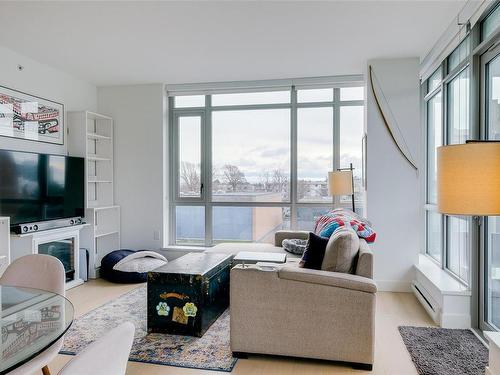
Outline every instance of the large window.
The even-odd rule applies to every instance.
[[[426,214],[426,253],[464,283],[469,284],[471,277],[470,273],[471,265],[471,219],[465,218],[444,216],[437,212],[437,204],[436,175],[437,165],[436,154],[437,148],[445,144],[454,144],[463,143],[471,138],[470,102],[470,74],[469,59],[471,46],[468,35],[434,73],[429,78],[424,84],[425,96],[426,128],[427,132],[426,143],[426,202],[425,206]],[[441,72],[448,72],[444,76]]]
[[[364,90],[362,86],[337,88],[329,87],[263,91],[257,92],[224,92],[207,95],[172,96],[170,100],[171,142],[171,165],[175,179],[172,183],[170,202],[170,243],[175,244],[210,245],[226,241],[259,242],[273,242],[275,230],[284,229],[313,230],[315,219],[335,206],[351,207],[351,197],[331,197],[328,193],[327,176],[334,168],[354,167],[356,210],[362,215],[364,211],[364,189],[362,185],[362,144],[364,121]]]

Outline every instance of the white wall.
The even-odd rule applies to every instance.
[[[35,61],[6,48],[0,46],[0,85],[64,104],[65,111],[78,110],[90,110],[95,111],[97,107],[97,90],[95,86],[66,73]],[[0,149],[9,149],[47,153],[56,153],[61,154],[66,152],[66,146],[53,145],[45,143],[0,137]],[[18,70],[18,65],[24,66],[22,71]]]
[[[367,214],[377,232],[377,238],[372,247],[375,255],[375,267],[374,274],[380,290],[408,291],[413,277],[413,266],[418,260],[423,222],[420,217],[420,187],[419,176],[424,174],[423,164],[419,162],[420,170],[418,174],[399,153],[382,121],[372,94],[370,83],[368,81],[366,116],[367,140]],[[415,160],[421,161],[421,135],[419,97],[419,58],[407,59],[384,59],[368,61],[372,66],[379,84]]]
[[[164,168],[166,164],[164,154],[164,141],[166,125],[164,93],[164,85],[160,84],[104,87],[98,89],[98,112],[110,116],[114,119],[114,166],[115,170],[114,181],[115,203],[121,206],[121,236],[122,248],[139,249],[160,249],[163,244],[164,210]]]

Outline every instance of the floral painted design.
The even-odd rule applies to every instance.
[[[189,302],[184,305],[183,310],[184,314],[188,317],[195,317],[197,313],[197,308],[194,303]]]
[[[160,316],[168,316],[170,311],[170,308],[166,302],[161,302],[156,306],[157,314]]]
[[[147,334],[146,286],[141,286],[76,319],[66,334],[61,354],[75,355],[106,332],[125,321],[131,321],[136,327],[135,337],[129,360],[139,362],[151,363],[162,365],[231,372],[237,360],[232,357],[230,346],[229,326],[230,322],[229,309],[223,313],[201,338],[196,337],[155,333]]]

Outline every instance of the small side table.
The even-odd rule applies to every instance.
[[[277,263],[281,264],[286,262],[286,254],[280,253],[258,252],[239,252],[233,259],[233,266],[239,264],[245,265],[246,264],[253,264],[265,262],[273,263]]]

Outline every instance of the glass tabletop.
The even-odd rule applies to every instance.
[[[43,290],[0,285],[0,326],[1,330],[0,353],[0,374],[5,374],[33,358],[56,342],[68,329],[72,323],[74,315],[73,304],[63,296]]]

